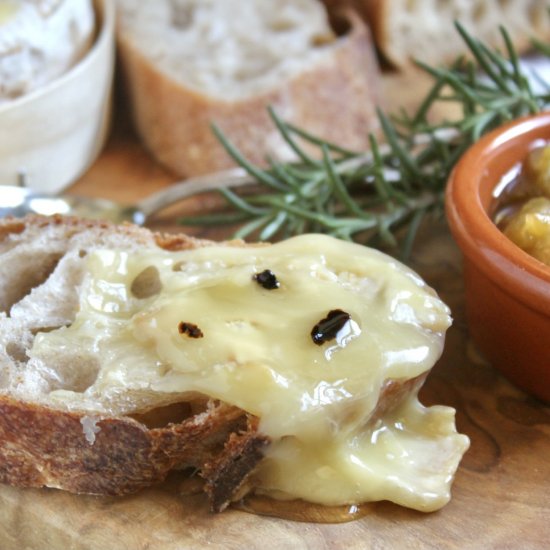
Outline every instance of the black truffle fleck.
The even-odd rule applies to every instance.
[[[191,338],[202,338],[204,335],[201,329],[195,324],[181,321],[178,325],[178,332],[183,335],[184,334]]]
[[[316,345],[321,345],[326,342],[335,338],[337,334],[351,318],[350,314],[340,309],[330,310],[325,318],[321,320],[315,325],[311,331],[311,338]]]
[[[267,269],[263,271],[254,275],[253,279],[265,289],[272,290],[276,289],[280,287],[280,283],[275,274],[271,270]]]

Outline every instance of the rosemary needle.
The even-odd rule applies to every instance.
[[[228,210],[180,219],[185,225],[202,225],[242,223],[236,235],[242,238],[252,235],[262,240],[285,237],[309,231],[322,232],[341,238],[381,247],[401,247],[401,255],[406,258],[412,249],[418,229],[426,215],[441,215],[446,181],[454,165],[467,148],[483,134],[505,122],[523,115],[539,112],[550,105],[550,84],[537,81],[543,92],[535,92],[523,71],[507,30],[500,28],[505,52],[490,48],[470,35],[458,22],[455,26],[471,53],[468,60],[461,58],[447,68],[417,63],[433,80],[432,86],[412,116],[404,112],[391,116],[378,112],[382,138],[370,137],[370,151],[354,152],[319,138],[281,119],[271,107],[269,113],[281,136],[298,158],[292,162],[277,162],[270,158],[266,169],[253,165],[236,149],[215,125],[214,132],[231,157],[256,180],[260,191],[244,195],[229,189],[220,189]],[[456,104],[461,114],[454,120],[433,121],[433,109],[441,102]],[[533,43],[541,54],[550,57],[550,44]]]

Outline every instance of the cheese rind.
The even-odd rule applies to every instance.
[[[230,403],[260,417],[260,428],[273,442],[254,477],[260,490],[280,498],[296,498],[331,505],[386,499],[421,510],[434,510],[447,502],[453,474],[467,445],[467,438],[456,433],[452,408],[420,406],[414,392],[397,407],[373,422],[372,418],[386,380],[410,380],[426,373],[441,355],[445,332],[451,321],[448,308],[414,272],[380,252],[319,235],[304,235],[271,246],[245,247],[212,246],[174,253],[157,250],[130,253],[99,249],[89,256],[79,312],[72,326],[37,335],[30,355],[33,360],[45,360],[61,345],[90,360],[100,356],[97,379],[83,392],[58,388],[48,397],[59,406],[68,406],[103,402],[106,412],[127,413],[128,393],[142,393],[142,408],[147,409],[147,394],[166,394],[166,403],[181,400],[182,396],[199,393]],[[311,329],[336,308],[352,316],[332,339],[320,346],[312,341]],[[269,268],[281,283],[278,289],[266,290],[254,280],[254,275]],[[155,292],[132,293],[147,273]],[[199,327],[202,337],[194,337],[179,328],[183,322]]]

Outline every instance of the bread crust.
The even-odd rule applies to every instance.
[[[67,410],[22,398],[4,391],[0,395],[0,482],[23,487],[52,487],[72,492],[119,496],[135,492],[147,486],[163,481],[172,469],[195,468],[205,481],[205,490],[210,499],[212,511],[221,511],[231,502],[254,488],[251,477],[271,440],[259,431],[259,419],[234,406],[204,397],[198,410],[182,407],[177,414],[170,414],[156,426],[146,414],[118,416],[81,410]],[[117,226],[106,222],[56,216],[51,217],[29,216],[23,219],[0,219],[0,254],[10,235],[23,236],[27,230],[45,231],[56,228],[68,242],[81,232],[94,231],[98,239],[105,234],[118,233],[129,237],[141,246],[159,246],[167,250],[181,250],[217,244],[183,235],[159,234],[128,224]],[[408,380],[388,380],[382,388],[378,403],[370,417],[369,424],[396,407],[411,393],[418,391],[427,374]],[[226,246],[255,246],[236,241],[229,241]]]
[[[14,485],[30,487],[49,487],[63,489],[71,492],[119,496],[137,491],[152,484],[162,481],[171,470],[189,467],[201,468],[204,460],[224,453],[224,443],[231,433],[239,433],[246,429],[246,414],[234,407],[212,403],[210,409],[181,422],[161,428],[150,429],[130,417],[101,417],[94,419],[97,431],[93,444],[87,437],[82,422],[91,413],[56,410],[40,404],[19,401],[5,395],[0,397],[0,481]],[[251,430],[245,439],[254,440],[255,434]]]
[[[387,22],[390,15],[390,3],[383,0],[351,0],[354,4],[359,12],[364,18],[368,22],[374,41],[379,52],[383,55],[385,59],[398,66],[400,65],[394,55],[392,55],[392,43]]]
[[[315,65],[264,93],[241,99],[227,100],[221,97],[210,97],[186,86],[160,71],[143,53],[139,38],[129,34],[119,25],[117,37],[127,92],[129,97],[135,126],[147,149],[163,164],[175,173],[186,176],[201,174],[226,168],[234,164],[211,130],[211,124],[215,123],[238,149],[253,163],[265,164],[267,152],[273,154],[272,143],[281,141],[266,109],[271,105],[284,119],[316,135],[351,149],[364,150],[368,145],[368,132],[377,126],[376,106],[378,69],[368,28],[356,13],[348,10],[349,32],[339,37]]]

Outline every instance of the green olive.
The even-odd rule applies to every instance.
[[[529,200],[524,204],[518,212],[511,217],[504,231],[506,236],[526,252],[544,263],[550,266],[550,198],[544,197],[537,197]],[[550,176],[547,175],[549,183],[550,181]],[[550,152],[547,158],[550,159]]]
[[[528,155],[523,166],[523,174],[529,185],[533,187],[534,194],[550,197],[550,144],[533,149]]]

